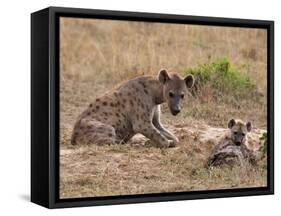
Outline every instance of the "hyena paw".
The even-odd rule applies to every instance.
[[[177,142],[174,140],[168,140],[169,144],[168,148],[169,146],[169,148],[174,147],[176,146]]]
[[[173,139],[173,140],[175,143],[176,145],[179,141],[179,140],[175,135]]]

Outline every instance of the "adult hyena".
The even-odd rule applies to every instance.
[[[164,68],[159,72],[158,77],[146,76],[141,76],[123,83],[118,87],[98,98],[80,115],[74,127],[71,143],[74,144],[82,143],[89,144],[102,144],[125,143],[136,134],[140,133],[148,138],[159,147],[174,147],[178,141],[177,137],[163,127],[160,121],[160,104],[167,102],[170,111],[173,115],[177,115],[181,111],[183,102],[188,90],[193,86],[194,80],[193,75],[188,75],[183,79],[177,74],[169,73]]]

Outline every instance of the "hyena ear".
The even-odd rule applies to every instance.
[[[184,78],[187,88],[191,88],[192,87],[194,83],[194,79],[193,75],[190,74],[188,75]]]
[[[234,119],[230,119],[232,120],[229,120],[228,124],[228,128],[231,129],[236,123]]]
[[[251,122],[247,122],[246,125],[247,131],[250,132],[252,128],[252,123]]]
[[[162,69],[159,71],[158,78],[160,82],[160,83],[164,84],[169,80],[170,80],[169,74],[168,73],[166,69]]]

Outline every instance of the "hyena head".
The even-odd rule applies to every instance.
[[[246,138],[246,134],[251,131],[252,127],[252,126],[251,122],[244,123],[244,122],[240,120],[236,120],[232,119],[228,122],[228,127],[231,131],[231,138],[235,145],[240,146],[243,144],[245,144]]]
[[[168,104],[170,111],[173,115],[177,115],[180,112],[182,108],[183,100],[184,99],[187,92],[193,85],[194,81],[194,79],[192,75],[187,75],[184,79],[179,76],[180,75],[174,74],[170,74],[164,69],[160,70],[160,71],[158,76],[159,80],[163,85],[163,93],[164,99]]]

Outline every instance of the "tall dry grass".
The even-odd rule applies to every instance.
[[[69,18],[61,18],[61,65],[62,77],[67,76],[73,76],[79,81],[91,79],[102,81],[118,81],[136,76],[145,73],[156,74],[160,68],[166,68],[174,71],[181,72],[187,68],[210,61],[210,59],[215,59],[228,57],[233,63],[238,65],[245,64],[250,64],[250,72],[260,85],[260,89],[265,91],[266,86],[266,57],[267,53],[266,44],[267,39],[265,30],[258,29],[223,27],[210,27],[206,26],[154,23],[135,22]]]

